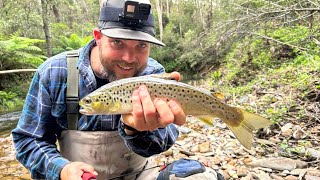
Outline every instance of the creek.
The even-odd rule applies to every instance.
[[[8,136],[13,128],[17,125],[18,119],[19,119],[21,115],[21,111],[17,111],[15,112],[11,112],[3,114],[0,115],[0,137],[4,137]]]

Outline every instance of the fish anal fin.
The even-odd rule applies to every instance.
[[[194,116],[203,122],[209,125],[209,126],[213,126],[213,119],[216,117],[209,115],[196,115],[198,116]]]

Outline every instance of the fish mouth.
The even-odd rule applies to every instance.
[[[89,109],[85,108],[87,109],[81,109],[78,111],[82,114],[87,115],[93,115],[93,111],[90,107]]]
[[[86,115],[93,115],[93,109],[91,107],[84,105],[86,104],[79,103],[82,108],[79,110],[80,113]]]

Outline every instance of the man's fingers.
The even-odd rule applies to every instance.
[[[176,72],[174,72],[170,73],[171,80],[172,79],[173,79],[177,81],[180,81],[181,80],[181,76],[180,73]]]
[[[144,111],[141,102],[139,94],[139,89],[137,89],[133,91],[132,98],[132,105],[133,109],[132,114],[135,120],[136,121],[132,122],[134,124],[126,124],[133,127],[138,130],[143,130],[143,126],[147,123],[145,123],[144,115]]]
[[[180,105],[175,102],[176,101],[170,100],[168,103],[169,106],[172,113],[173,113],[174,117],[174,124],[181,126],[184,124],[185,124],[186,120],[186,116],[183,110]]]
[[[155,108],[152,100],[146,86],[143,85],[139,87],[139,93],[141,100],[142,105],[144,113],[144,117],[146,125],[147,125],[147,129],[145,130],[152,130],[156,128],[157,128],[158,123],[157,120],[157,115],[156,110]]]
[[[174,122],[174,116],[170,109],[168,105],[164,100],[160,99],[159,99],[155,102],[155,106],[157,110],[159,117],[159,125],[162,127],[164,127],[168,125],[169,124]]]
[[[64,180],[79,180],[83,179],[80,177],[82,176],[84,172],[88,172],[93,174],[96,175],[98,174],[91,165],[81,162],[72,162],[68,164],[62,169],[62,170],[60,174],[61,179]]]
[[[93,166],[86,164],[82,164],[80,167],[80,169],[84,172],[88,172],[94,174],[95,175],[99,174],[94,170]]]

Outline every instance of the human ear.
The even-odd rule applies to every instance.
[[[98,43],[102,37],[103,36],[102,33],[101,33],[99,28],[94,28],[93,30],[93,34],[96,41]]]

